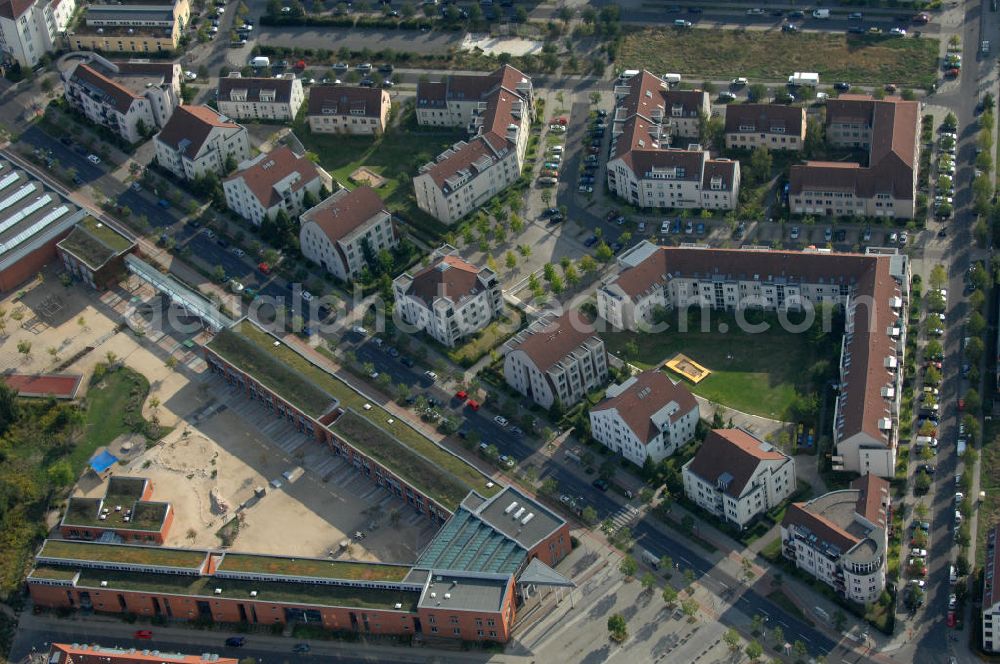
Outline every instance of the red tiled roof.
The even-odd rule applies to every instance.
[[[76,66],[71,77],[71,82],[78,82],[87,87],[98,90],[104,94],[109,104],[119,113],[126,114],[131,106],[138,97],[122,85],[85,63],[81,63]]]
[[[502,86],[513,93],[521,81],[527,77],[517,69],[509,65],[504,65],[487,75],[463,74],[450,75],[443,81],[424,81],[418,82],[416,98],[418,108],[443,108],[447,101],[469,101],[482,100]]]
[[[301,222],[315,222],[333,244],[372,218],[385,211],[385,205],[376,192],[371,187],[363,186],[352,191],[343,189],[323,201],[302,215]]]
[[[762,462],[788,460],[786,455],[742,429],[715,429],[709,432],[691,463],[690,470],[707,482],[714,484],[727,472],[732,478],[724,492],[736,499],[743,494],[745,488]]]
[[[382,103],[389,104],[389,95],[383,89],[334,85],[332,86],[314,86],[309,89],[308,116],[337,115],[355,115],[359,117],[380,118],[382,113]]]
[[[528,356],[540,372],[544,373],[591,337],[596,336],[592,323],[581,315],[574,311],[567,311],[540,330],[527,336],[521,343],[513,346],[511,350],[521,350]]]
[[[467,296],[474,294],[480,284],[479,276],[480,269],[456,256],[443,256],[437,263],[422,270],[413,276],[408,293],[420,299],[429,307],[437,297],[446,297],[457,303]]]
[[[821,540],[837,547],[842,552],[846,552],[860,542],[861,540],[830,520],[809,510],[808,503],[799,502],[790,504],[781,523],[785,527],[793,525],[807,529]]]
[[[438,187],[445,188],[447,180],[465,169],[471,169],[476,170],[473,164],[481,159],[488,159],[490,164],[499,160],[500,156],[494,148],[492,143],[488,141],[483,136],[479,136],[461,145],[448,156],[432,164],[427,171]]]
[[[156,138],[172,148],[178,148],[181,142],[186,139],[189,143],[184,150],[185,156],[192,157],[196,156],[214,128],[223,128],[238,129],[239,125],[206,106],[196,105],[191,106],[183,105],[177,108]]]
[[[316,165],[304,156],[298,156],[287,146],[281,146],[268,153],[259,156],[253,165],[229,177],[226,181],[242,180],[262,206],[266,209],[278,204],[282,199],[282,194],[274,186],[294,173],[298,173],[298,179],[290,187],[291,191],[297,191],[319,177]]]
[[[888,528],[888,512],[887,508],[890,502],[889,482],[875,475],[869,473],[852,481],[851,488],[859,491],[859,496],[856,508],[856,512],[872,523],[883,528]]]
[[[642,443],[647,444],[661,432],[650,418],[673,401],[678,407],[670,416],[671,422],[675,422],[698,406],[694,396],[682,385],[671,380],[664,372],[657,370],[650,370],[638,375],[634,383],[617,396],[606,398],[591,409],[591,413],[615,409],[624,422],[635,434]]]
[[[12,20],[16,20],[29,9],[33,4],[34,0],[7,0],[0,3],[0,17]]]

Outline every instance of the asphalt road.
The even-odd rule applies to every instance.
[[[75,169],[78,177],[87,185],[102,184],[116,182],[108,176],[104,168],[94,164],[87,160],[88,150],[78,143],[70,147],[63,144],[56,138],[48,134],[35,124],[21,134],[18,142],[27,144],[35,148],[51,154],[66,169],[71,168]]]
[[[297,46],[304,48],[320,48],[334,50],[344,47],[357,51],[368,48],[372,52],[388,49],[398,52],[409,52],[421,54],[445,54],[451,49],[459,47],[465,35],[465,32],[436,31],[359,29],[328,27],[321,28],[305,27],[278,27],[261,25],[256,36],[257,44],[266,45]]]

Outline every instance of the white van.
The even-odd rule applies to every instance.
[[[949,583],[954,584],[958,582],[958,577],[957,570],[955,565],[949,565]]]
[[[643,548],[641,555],[641,561],[651,566],[653,569],[658,570],[660,566],[659,558],[649,551],[644,549]]]
[[[553,153],[554,154],[560,155],[563,153],[564,147],[561,145],[556,145],[549,148],[549,151]]]
[[[270,62],[268,57],[259,56],[251,59],[250,63],[251,67],[257,68],[266,67],[270,67]]]
[[[926,445],[932,448],[937,448],[938,442],[936,438],[928,436],[917,436],[914,443],[918,446],[922,446]]]
[[[830,9],[815,9],[812,14],[813,18],[820,19],[826,19],[830,18]]]
[[[676,73],[665,73],[662,77],[665,82],[672,85],[680,83],[682,79],[681,75]]]
[[[622,82],[628,81],[628,80],[641,73],[640,70],[631,69],[623,71],[619,76],[619,80]]]

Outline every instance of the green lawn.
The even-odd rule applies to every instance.
[[[491,350],[499,346],[517,330],[512,330],[509,320],[494,321],[467,342],[447,352],[450,360],[463,367],[470,367]]]
[[[350,180],[350,176],[358,167],[363,166],[386,178],[386,182],[376,190],[392,212],[403,212],[409,216],[423,216],[422,224],[438,223],[417,208],[413,191],[412,179],[422,165],[434,160],[439,154],[459,140],[466,140],[468,136],[464,128],[435,128],[434,132],[417,127],[412,111],[407,110],[397,125],[390,120],[391,126],[383,136],[377,138],[349,136],[312,134],[301,118],[296,124],[296,134],[308,151],[315,154],[320,165],[329,172],[334,179],[349,189],[358,185]],[[395,106],[392,113],[400,112]],[[441,234],[446,230],[441,226]]]
[[[107,373],[88,389],[85,416],[85,432],[82,441],[74,447],[69,457],[69,461],[75,473],[82,472],[83,468],[99,447],[107,445],[118,436],[138,429],[131,422],[141,422],[141,409],[149,390],[149,382],[144,376],[126,367],[122,367]]]
[[[632,29],[626,33],[617,65],[622,69],[645,68],[657,73],[670,71],[699,76],[696,81],[745,76],[753,82],[760,80],[785,80],[794,71],[818,72],[826,85],[839,80],[860,84],[880,85],[890,83],[905,86],[928,88],[936,76],[939,40],[930,38],[897,38],[886,36],[851,35],[840,33],[785,33],[769,31],[711,30],[677,30],[671,27]]]
[[[797,388],[806,386],[813,367],[822,363],[827,366],[836,358],[819,356],[805,334],[793,334],[777,329],[758,334],[747,334],[739,331],[725,333],[700,331],[652,333],[614,332],[605,335],[607,350],[642,368],[658,367],[677,353],[683,353],[711,371],[711,375],[695,385],[670,372],[672,378],[681,380],[695,393],[710,400],[741,411],[770,418],[782,419],[797,396]],[[711,326],[718,330],[719,321],[727,323],[730,330],[736,329],[730,319],[715,313]],[[636,355],[622,354],[629,342],[634,342],[639,349]]]

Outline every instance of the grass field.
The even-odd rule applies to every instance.
[[[392,212],[404,212],[408,217],[425,216],[429,222],[438,223],[417,208],[413,192],[412,179],[422,165],[431,161],[454,142],[468,138],[463,128],[438,128],[434,131],[426,131],[416,127],[412,113],[408,113],[396,124],[392,124],[384,135],[377,138],[354,136],[312,134],[301,119],[296,122],[295,132],[309,152],[315,153],[321,166],[329,172],[334,179],[347,188],[356,187],[349,177],[358,167],[363,166],[386,178],[386,182],[376,190]]]
[[[87,409],[85,415],[85,431],[83,441],[74,448],[69,457],[70,463],[75,473],[81,472],[90,458],[99,447],[107,445],[119,435],[135,430],[133,424],[142,421],[141,409],[149,390],[149,382],[144,376],[126,367],[122,367],[109,372],[94,385],[90,389],[87,395]]]
[[[786,33],[765,31],[711,30],[679,30],[664,27],[632,30],[626,34],[618,64],[622,69],[645,68],[656,73],[678,72],[684,75],[697,75],[697,81],[745,76],[753,82],[760,80],[785,80],[794,71],[819,72],[822,83],[829,84],[841,80],[857,84],[881,85],[887,83],[926,89],[935,80],[939,40],[929,38],[901,38],[833,33]]]
[[[819,357],[804,334],[791,334],[779,329],[759,334],[706,332],[699,331],[652,333],[616,332],[604,336],[608,351],[622,357],[627,344],[635,343],[639,352],[630,358],[626,351],[623,358],[642,368],[659,366],[679,351],[713,372],[695,386],[677,374],[668,372],[676,380],[680,380],[693,392],[710,400],[741,411],[770,418],[781,419],[796,398],[797,388],[808,380],[814,366],[820,362],[832,362],[835,358]]]

